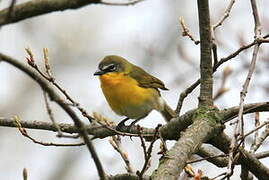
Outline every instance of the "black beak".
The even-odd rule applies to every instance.
[[[101,71],[97,71],[93,74],[96,76],[99,76],[104,74],[108,72],[104,71],[100,70]]]

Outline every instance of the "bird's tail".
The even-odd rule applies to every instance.
[[[164,105],[162,111],[160,111],[160,112],[165,119],[167,123],[168,122],[173,118],[176,117],[176,114],[174,110],[164,101]]]

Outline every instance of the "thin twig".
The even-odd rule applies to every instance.
[[[180,113],[183,103],[184,99],[200,84],[200,79],[199,79],[196,81],[187,88],[182,92],[180,94],[177,106],[175,111],[178,116],[180,115]]]
[[[233,136],[230,148],[229,157],[228,171],[228,175],[231,176],[233,172],[233,157],[236,146],[238,139],[238,137],[239,133],[241,137],[244,137],[244,127],[243,112],[244,102],[247,92],[249,84],[255,69],[256,61],[260,45],[260,43],[256,44],[255,44],[254,48],[251,62],[247,77],[243,85],[243,89],[240,93],[240,100],[239,107],[238,118],[234,127],[234,136]],[[250,0],[255,24],[254,32],[255,34],[255,40],[257,40],[261,38],[261,26],[259,18],[258,9],[257,10],[256,0]],[[242,144],[244,147],[244,140],[243,138]]]
[[[182,28],[182,36],[186,36],[190,38],[191,42],[192,41],[197,45],[201,42],[199,40],[195,40],[193,36],[190,32],[190,31],[187,27],[183,18],[184,17],[180,17],[179,20],[180,24]]]
[[[15,115],[14,120],[17,124],[18,129],[22,135],[29,139],[33,142],[40,145],[47,146],[52,146],[61,147],[65,146],[63,147],[72,146],[81,146],[86,144],[82,142],[83,143],[77,143],[67,144],[63,144],[48,142],[50,143],[46,142],[42,142],[37,140],[32,137],[27,133],[26,129],[25,129],[21,126],[19,118],[16,116]]]
[[[51,121],[54,125],[57,130],[57,134],[58,132],[57,136],[60,137],[63,135],[62,131],[61,131],[59,126],[56,122],[54,118],[52,110],[49,104],[46,92],[43,90],[43,94],[46,108],[48,114]]]
[[[132,136],[137,137],[141,136],[146,137],[152,137],[152,135],[148,136],[147,136],[144,134],[140,134],[140,131],[138,130],[136,134],[134,133],[118,131],[115,127],[116,127],[115,123],[109,119],[96,112],[93,112],[93,116],[96,121],[96,123],[100,124],[103,127],[113,132],[117,135],[127,136],[132,137]],[[132,126],[131,128],[127,127],[125,128],[127,132],[127,130],[128,130],[132,132],[132,130],[136,129],[140,129],[139,128],[139,126]]]
[[[61,130],[58,124],[55,120],[54,117],[51,107],[50,107],[47,95],[47,94],[43,89],[43,94],[45,102],[46,109],[50,119],[53,124],[57,130],[57,137],[72,138],[79,138],[79,134],[74,135],[64,134]]]
[[[261,124],[262,125],[257,126],[253,129],[250,131],[244,134],[245,135],[241,137],[237,140],[242,140],[246,137],[255,132],[256,132],[263,127],[268,125],[269,124],[269,120],[266,121]]]
[[[267,122],[265,129],[257,139],[257,142],[253,145],[252,150],[254,152],[258,151],[257,150],[262,144],[269,135],[269,121],[268,119],[265,123]]]
[[[148,150],[146,150],[145,142],[144,141],[142,136],[139,136],[141,141],[141,145],[143,149],[144,153],[145,160],[142,170],[139,172],[138,170],[137,174],[141,180],[142,180],[143,174],[146,172],[149,167],[151,155],[154,143],[155,143],[158,138],[159,134],[159,129],[161,126],[162,125],[158,125],[155,129],[155,132],[154,137],[148,148]]]
[[[225,154],[221,154],[219,155],[211,156],[203,158],[195,159],[196,160],[191,160],[186,162],[187,164],[196,163],[202,161],[211,159],[221,157],[226,157],[229,155]]]
[[[263,39],[255,40],[252,42],[246,45],[240,47],[235,51],[229,55],[225,57],[220,59],[217,64],[213,67],[213,73],[215,73],[220,66],[226,62],[234,58],[238,55],[243,51],[257,44],[269,43],[269,41],[264,38],[269,38],[269,34],[268,34],[264,36],[263,35]],[[200,79],[198,79],[187,88],[180,94],[177,106],[175,111],[179,116],[183,103],[184,99],[200,84]]]
[[[10,7],[9,5],[8,12],[6,17],[6,21],[8,21],[13,18],[14,11],[13,13],[13,11],[15,3],[16,5],[16,0],[11,0]]]
[[[105,5],[116,6],[125,6],[134,5],[143,1],[146,1],[144,0],[134,0],[129,2],[123,3],[111,2],[107,2],[101,1],[100,3]]]
[[[132,173],[134,172],[131,163],[130,165],[130,160],[129,160],[127,152],[124,151],[121,145],[121,143],[117,136],[112,136],[109,140],[109,141],[112,146],[120,155],[124,161],[125,165],[126,165],[126,169],[128,173]]]
[[[46,74],[43,73],[36,64],[35,61],[33,54],[30,48],[25,48],[26,51],[29,56],[26,59],[29,65],[35,69],[40,75],[48,81],[52,83],[57,89],[61,91],[64,96],[65,96],[67,100],[69,100],[73,105],[75,107],[79,110],[84,117],[85,117],[91,122],[95,119],[91,117],[84,108],[83,108],[68,94],[66,90],[65,90],[57,83],[55,79],[52,75],[49,63],[48,53],[48,49],[46,48],[43,49],[44,61],[45,68],[46,70]]]
[[[222,25],[226,18],[227,19],[229,17],[231,10],[235,2],[235,0],[231,0],[229,4],[224,13],[224,14],[220,19],[214,26],[213,24],[213,29],[214,31],[219,27]]]
[[[259,136],[259,131],[257,131],[259,130],[255,131],[253,142],[251,145],[250,151],[253,152],[254,152],[254,149],[253,149],[257,143],[258,141],[257,140]],[[255,119],[254,117],[255,122],[255,126],[256,128],[260,126],[260,117],[259,112],[255,112]]]
[[[214,101],[220,97],[230,89],[226,88],[225,87],[227,80],[227,78],[231,75],[232,71],[232,69],[228,66],[223,70],[221,82],[221,86],[220,87],[216,93],[213,98],[214,100]]]
[[[220,177],[226,175],[226,172],[225,172],[223,173],[222,173],[212,178],[211,180],[215,180],[215,179]]]

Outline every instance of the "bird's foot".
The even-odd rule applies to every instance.
[[[122,130],[123,127],[126,127],[124,123],[130,118],[126,118],[123,120],[117,125],[116,130],[118,131]]]
[[[133,124],[131,124],[127,126],[127,132],[130,132],[131,128],[132,128]]]
[[[120,122],[116,127],[116,130],[120,131],[124,126],[125,128],[125,126],[124,122]]]

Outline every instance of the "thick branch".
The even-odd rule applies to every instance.
[[[208,148],[206,148],[202,146],[203,147],[200,147],[196,154],[204,158],[208,158],[206,159],[207,161],[212,163],[218,167],[226,167],[228,163],[228,158],[226,157],[214,157],[219,155],[217,155],[217,154],[213,152]]]
[[[99,4],[115,6],[124,6],[133,5],[140,2],[145,1],[143,0],[136,0],[123,3],[115,3],[103,2],[100,0],[42,0],[36,1],[38,0],[33,0],[15,6],[13,7],[12,14],[13,15],[8,18],[9,14],[9,8],[4,9],[0,11],[0,26],[8,24],[14,23],[33,17],[53,12],[58,11],[62,11],[70,9],[76,9],[92,4]]]
[[[28,2],[27,2],[14,6],[13,11],[13,16],[10,18],[6,19],[8,12],[8,8],[1,11],[0,12],[0,26],[3,25],[17,22],[32,17],[41,15],[55,11],[62,11],[68,9],[76,9],[84,6],[90,4],[100,3],[100,0],[71,0],[73,1],[67,0],[43,0],[39,1],[33,0]]]
[[[197,0],[198,6],[199,21],[200,39],[201,43],[200,44],[200,83],[201,81],[200,89],[199,106],[212,106],[213,104],[212,92],[213,90],[212,69],[212,65],[211,44],[211,31],[210,20],[209,9],[208,0]]]
[[[186,162],[190,157],[191,155],[195,153],[203,142],[205,142],[215,134],[217,134],[217,130],[220,130],[215,122],[217,117],[213,116],[212,111],[208,114],[205,112],[199,112],[205,116],[194,120],[194,123],[183,133],[181,137],[176,143],[166,154],[164,158],[160,161],[159,166],[152,176],[153,180],[176,180],[182,171],[186,164]]]
[[[244,114],[256,112],[262,112],[269,111],[269,102],[261,102],[259,103],[253,103],[247,104],[243,106],[244,111],[243,112]],[[224,123],[238,116],[239,108],[239,106],[234,106],[236,107],[230,107],[232,108],[225,109],[221,111],[223,114],[223,120],[222,122]]]

